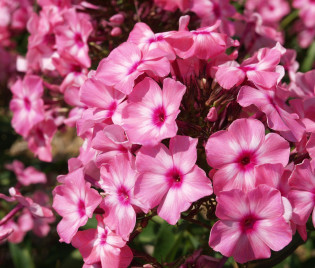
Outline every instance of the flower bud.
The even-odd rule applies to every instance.
[[[207,115],[207,120],[211,122],[215,122],[217,120],[218,116],[217,111],[215,107],[211,107]]]

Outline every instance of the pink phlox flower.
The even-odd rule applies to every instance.
[[[38,0],[38,3],[42,8],[46,6],[55,6],[59,8],[61,11],[64,8],[70,8],[72,6],[71,1],[72,0]]]
[[[12,125],[16,132],[24,137],[28,135],[30,131],[37,123],[41,122],[44,118],[44,103],[42,97],[44,91],[41,78],[37,76],[31,75],[26,75],[22,81],[19,78],[11,88],[13,94],[13,98],[10,102],[10,108],[13,113]]]
[[[64,121],[65,125],[66,125],[72,128],[76,127],[77,121],[82,118],[82,115],[85,110],[84,108],[80,107],[76,107],[72,109],[71,109],[69,113],[67,118]],[[79,89],[76,90],[71,92],[71,93],[77,91],[75,92],[79,92]],[[69,101],[66,102],[69,103]],[[69,94],[68,97],[70,96]],[[77,94],[76,96],[78,96]],[[78,97],[77,99],[79,99]],[[66,99],[66,96],[65,97]]]
[[[17,221],[22,231],[27,232],[31,230],[32,230],[34,234],[40,237],[44,237],[45,236],[49,233],[50,229],[50,228],[49,224],[53,223],[55,220],[54,214],[50,217],[34,217],[28,210],[24,209],[22,213],[23,214],[19,216],[18,221]],[[33,201],[41,205],[42,206],[48,206],[49,204],[49,199],[48,195],[41,191],[36,191],[33,195],[32,197]]]
[[[159,7],[165,10],[174,12],[175,11],[179,8],[182,12],[187,11],[191,6],[191,1],[189,0],[154,0],[154,3]]]
[[[229,126],[228,130],[222,130],[212,134],[208,140],[205,148],[207,157],[208,164],[213,168],[218,169],[213,178],[214,192],[217,193],[224,190],[239,189],[246,191],[253,189],[255,187],[254,166],[266,163],[279,163],[286,167],[288,162],[290,153],[289,143],[279,135],[275,133],[270,133],[265,136],[265,127],[261,122],[255,119],[237,119]]]
[[[1,227],[0,225],[0,243],[1,243],[9,237],[14,231],[14,229],[10,227],[7,227],[2,225]]]
[[[315,227],[315,197],[314,199],[315,191],[315,164],[314,160],[305,159],[301,164],[297,164],[289,180],[289,185],[292,186],[288,196],[293,208],[293,220],[296,224],[301,225],[305,225],[311,213],[312,213],[312,222]]]
[[[109,56],[101,61],[96,72],[95,77],[107,85],[113,87],[127,95],[132,92],[135,81],[136,78],[145,73],[149,75],[156,75],[160,77],[163,77],[169,74],[170,70],[170,63],[166,57],[167,53],[165,51],[158,48],[154,49],[140,49],[135,43],[125,42],[111,52]]]
[[[314,97],[315,93],[315,70],[312,70],[305,73],[303,73],[297,72],[296,75],[295,80],[291,89],[298,97]]]
[[[27,186],[31,184],[42,183],[46,183],[47,181],[46,175],[33,167],[29,167],[25,168],[23,163],[17,160],[15,160],[10,164],[6,164],[6,168],[12,171],[16,174],[17,178],[17,179],[22,185]]]
[[[295,164],[289,165],[285,168],[280,164],[270,164],[268,163],[266,164],[256,166],[254,170],[254,174],[256,182],[256,187],[259,185],[264,184],[274,188],[280,191],[282,197],[282,201],[284,206],[284,219],[288,222],[292,219],[292,206],[288,199],[288,194],[290,189],[289,182],[289,178],[291,175]]]
[[[138,46],[141,50],[144,49],[149,50],[156,49],[160,49],[165,51],[166,52],[165,57],[166,57],[170,60],[174,60],[176,57],[174,50],[170,44],[166,41],[164,37],[165,37],[169,34],[167,33],[159,33],[155,34],[147,24],[140,22],[138,22],[130,33],[127,42],[130,42],[138,45]]]
[[[163,90],[161,90],[158,84],[152,78],[146,78],[136,85],[133,92],[128,97],[128,103],[124,109],[122,115],[122,126],[126,132],[130,142],[145,145],[157,145],[161,140],[175,136],[177,132],[177,126],[175,120],[180,111],[179,108],[181,101],[186,89],[184,85],[172,79],[168,78],[164,79],[163,84]]]
[[[84,178],[85,180],[89,182],[94,186],[96,186],[98,181],[100,177],[100,171],[95,162],[96,160],[96,156],[100,152],[91,147],[92,137],[88,137],[84,140],[83,144],[80,148],[80,152],[78,157],[76,158],[72,158],[68,160],[68,167],[69,173],[70,173],[78,169],[83,168]],[[57,179],[60,184],[64,182],[67,176],[65,175],[60,175]]]
[[[88,53],[89,50],[87,42],[89,36],[93,30],[91,22],[89,20],[89,16],[85,14],[76,12],[77,11],[73,8],[63,11],[64,23],[55,27],[56,39],[56,47],[60,55],[64,50],[71,55],[79,61],[86,68],[90,67],[91,62]]]
[[[96,158],[96,165],[100,166],[105,163],[107,163],[115,156],[119,154],[128,154],[131,158],[131,151],[132,143],[128,139],[122,127],[118,125],[107,125],[103,130],[99,131],[93,139],[92,143],[92,147],[100,152]]]
[[[301,140],[305,131],[305,127],[297,114],[290,111],[290,107],[287,106],[282,99],[277,96],[277,90],[270,90],[256,89],[252,87],[248,86],[243,86],[240,90],[237,98],[237,102],[243,107],[247,107],[251,105],[255,105],[261,112],[265,113],[267,119],[267,123],[270,128],[277,131],[280,131],[280,134],[290,141],[296,142]]]
[[[310,28],[315,26],[315,19],[314,21],[315,13],[315,5],[314,1],[310,0],[294,0],[293,3],[293,7],[299,9],[299,15],[303,21],[303,22],[306,26]]]
[[[307,132],[312,133],[310,132],[315,132],[315,96],[313,97],[307,97],[303,99],[296,99],[290,100],[290,106],[294,112],[298,115],[302,123],[305,125],[306,131]]]
[[[140,174],[135,187],[135,193],[137,197],[152,208],[158,206],[158,215],[169,223],[174,225],[180,218],[180,213],[186,210],[190,207],[191,203],[196,201],[201,198],[212,194],[212,186],[204,171],[195,165],[197,158],[197,153],[196,148],[198,140],[185,136],[176,136],[170,139],[169,149],[163,144],[159,144],[153,147],[149,147],[143,146],[137,154],[136,161],[136,168]]]
[[[210,0],[212,1],[204,0],[194,0],[192,5],[191,10],[198,15],[201,19],[201,27],[210,26],[216,24],[219,19],[221,22],[219,28],[220,32],[228,35],[229,36],[233,36],[235,32],[234,23],[230,19],[236,14],[236,10],[229,0]]]
[[[26,233],[22,229],[19,225],[19,224],[12,220],[7,221],[5,224],[0,226],[0,237],[1,235],[3,239],[4,240],[0,239],[0,243],[6,240],[7,240],[12,243],[16,244],[22,242]]]
[[[27,28],[30,33],[28,41],[28,50],[26,55],[27,63],[28,67],[33,70],[51,71],[55,70],[52,60],[53,56],[57,54],[56,47],[56,41],[55,34],[54,30],[57,25],[62,24],[64,20],[60,11],[58,7],[51,5],[50,6],[46,6],[41,10],[39,16],[34,12],[29,20],[27,24]]]
[[[245,79],[247,77],[248,80],[253,82],[255,85],[265,89],[269,89],[275,86],[281,80],[284,75],[284,68],[279,65],[282,54],[286,51],[279,43],[273,48],[263,48],[258,51],[255,55],[250,58],[246,59],[240,66],[219,66],[215,76],[218,82],[222,87],[226,89],[230,89],[234,86],[240,85]]]
[[[123,101],[125,99],[126,95],[112,87],[108,86],[99,80],[94,77],[91,77],[84,82],[80,89],[80,101],[84,104],[89,108],[96,108],[93,114],[97,118],[104,118],[102,119],[111,118],[115,122],[119,122],[119,119],[116,120],[116,113],[120,105]]]
[[[88,73],[87,69],[82,66],[74,57],[65,52],[62,54],[52,58],[53,63],[56,68],[56,69],[62,77],[64,77],[63,81],[61,84],[59,89],[61,93],[65,93],[66,89],[70,87],[76,87],[78,88],[82,86],[84,82],[87,78],[87,73]]]
[[[32,128],[29,134],[26,138],[27,143],[28,141],[28,146],[29,148],[34,154],[36,156],[42,161],[51,162],[52,160],[52,151],[51,142],[54,135],[57,129],[53,119],[49,118],[39,123]]]
[[[133,159],[129,160],[124,154],[120,154],[113,158],[109,165],[103,165],[101,168],[101,179],[99,182],[100,187],[105,191],[106,197],[104,198],[104,202],[102,206],[105,212],[104,219],[107,225],[125,240],[128,240],[129,235],[135,227],[136,219],[136,213],[135,209],[140,208],[145,212],[149,211],[147,205],[134,195],[134,188],[138,175],[133,164],[134,160]]]
[[[100,267],[99,264],[100,262],[102,268],[108,268],[106,267],[117,268],[127,268],[132,260],[133,256],[131,249],[127,246],[125,241],[118,235],[105,225],[104,220],[101,215],[97,215],[96,218],[98,222],[97,229],[90,229],[78,232],[74,237],[72,241],[72,245],[76,248],[78,248],[82,256],[85,263],[86,267]]]
[[[220,220],[214,224],[211,230],[209,241],[209,245],[215,250],[228,257],[233,257],[237,262],[242,263],[257,259],[269,258],[271,254],[270,250],[279,251],[292,241],[292,232],[290,227],[283,217],[284,209],[280,193],[279,191],[266,185],[259,185],[258,187],[246,193],[240,190],[236,189],[219,193],[217,197],[218,204],[216,210],[216,215]]]
[[[286,1],[282,0],[269,0],[265,1],[259,0],[249,0],[251,1],[246,1],[245,8],[251,11],[256,11],[261,15],[264,22],[264,23],[269,24],[277,23],[286,15],[290,12],[290,7],[288,3]]]
[[[180,52],[182,53],[177,52],[178,55],[184,59],[192,57],[196,57],[200,59],[207,60],[211,58],[215,57],[225,52],[226,49],[231,46],[237,46],[237,42],[235,42],[225,34],[219,33],[214,31],[220,26],[220,21],[217,21],[214,25],[206,27],[200,28],[194,31],[190,31],[193,41],[191,48],[187,51]],[[189,21],[189,16],[187,16],[180,20],[180,30],[184,31],[184,29],[189,29],[187,28]]]
[[[92,217],[95,209],[100,203],[102,199],[98,192],[90,187],[90,183],[85,182],[84,177],[83,169],[81,168],[68,174],[64,179],[64,184],[57,186],[54,190],[53,207],[60,216],[62,216],[62,219],[57,226],[57,231],[60,237],[60,241],[70,243],[73,237],[77,232],[79,227],[83,226],[87,223],[88,219]]]
[[[32,198],[28,197],[24,197],[19,191],[19,190],[13,187],[12,186],[9,190],[10,196],[7,196],[1,193],[0,192],[0,197],[8,202],[18,202],[21,207],[24,207],[28,209],[31,214],[35,217],[48,218],[53,217],[53,212],[47,207],[43,206],[38,203],[34,202]]]

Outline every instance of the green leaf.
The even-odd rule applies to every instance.
[[[153,255],[160,262],[166,261],[166,257],[172,248],[175,243],[175,241],[174,226],[169,225],[167,222],[163,222],[158,232]]]
[[[20,244],[20,245],[9,243],[9,246],[10,252],[15,268],[34,268],[35,266],[28,248]]]
[[[307,53],[303,62],[301,66],[301,70],[302,72],[306,72],[312,69],[313,63],[314,65],[315,55],[315,40],[308,49],[307,52]]]

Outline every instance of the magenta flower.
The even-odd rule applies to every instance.
[[[127,95],[132,92],[135,80],[137,77],[146,72],[152,74],[163,77],[169,74],[170,70],[170,64],[166,57],[165,57],[167,53],[159,48],[150,50],[146,49],[140,50],[136,44],[125,42],[111,52],[109,56],[100,62],[99,66],[96,73],[96,78],[108,85],[113,87]]]
[[[91,188],[89,183],[85,182],[83,172],[83,167],[68,174],[64,179],[62,185],[57,186],[54,190],[54,194],[53,207],[62,218],[57,227],[57,231],[60,237],[62,242],[70,243],[73,237],[77,232],[79,227],[85,225],[89,218],[91,218],[95,209],[100,203],[102,199],[96,190],[92,189]]]
[[[132,167],[133,158],[131,161],[123,154],[115,156],[109,165],[101,166],[101,179],[98,183],[105,192],[106,196],[104,200],[104,206],[102,206],[105,212],[104,219],[107,225],[119,235],[126,240],[134,228],[136,221],[136,216],[135,207],[142,208],[145,212],[149,209],[134,196],[134,188],[138,174]]]
[[[289,180],[289,184],[291,188],[288,196],[293,208],[293,213],[292,218],[295,223],[299,225],[305,225],[311,213],[312,213],[312,221],[315,228],[315,168],[315,164],[314,160],[310,161],[306,158],[302,163],[296,166]]]
[[[41,78],[37,76],[31,75],[26,75],[23,80],[17,80],[11,88],[13,94],[13,98],[10,103],[10,108],[13,113],[12,125],[16,132],[24,137],[28,135],[33,126],[40,122],[44,119],[44,104],[41,98],[44,91]]]
[[[130,249],[122,238],[112,231],[104,224],[104,220],[101,216],[97,215],[96,218],[98,222],[97,229],[91,229],[80,231],[73,237],[72,244],[74,247],[78,248],[81,254],[86,265],[91,265],[101,263],[101,268],[126,268],[130,263],[133,257],[133,255]]]
[[[138,181],[136,182],[135,191],[136,196],[145,203],[146,201],[151,209],[158,205],[158,215],[164,219],[169,223],[174,225],[180,219],[180,213],[186,210],[190,207],[191,203],[196,201],[201,198],[212,194],[212,188],[210,180],[206,176],[205,172],[196,165],[197,155],[196,148],[198,140],[185,136],[176,136],[170,140],[169,150],[165,145],[161,144],[154,147],[142,147],[137,154],[136,161],[136,167],[140,174]]]
[[[216,210],[216,215],[220,220],[214,224],[211,231],[209,241],[210,247],[228,257],[233,257],[237,262],[242,263],[256,259],[269,258],[271,254],[270,249],[278,251],[285,247],[292,239],[292,233],[289,225],[283,217],[284,211],[280,192],[277,190],[266,185],[261,185],[256,188],[246,193],[237,189],[221,192],[217,197],[218,204]]]
[[[150,78],[146,78],[135,86],[134,90],[128,97],[128,104],[124,109],[122,115],[123,128],[124,128],[130,141],[130,142],[145,145],[157,145],[161,140],[175,136],[177,132],[177,126],[175,120],[180,111],[179,108],[182,98],[185,92],[185,86],[173,79],[167,78],[163,81],[163,92],[154,80]]]
[[[276,133],[270,133],[265,136],[265,130],[264,126],[260,121],[252,119],[238,119],[233,122],[228,129],[217,132],[211,135],[206,145],[207,160],[210,166],[218,170],[214,175],[213,181],[215,194],[223,190],[240,189],[246,191],[255,188],[254,166],[266,163],[281,163],[284,167],[288,163],[290,151],[289,143]]]

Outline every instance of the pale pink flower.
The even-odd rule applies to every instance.
[[[24,207],[28,209],[29,211],[34,217],[47,218],[53,217],[53,212],[47,207],[40,204],[36,202],[34,202],[32,198],[23,196],[19,191],[19,190],[13,187],[9,188],[10,197],[7,196],[1,193],[0,194],[0,198],[1,198],[9,202],[17,202],[19,203],[16,208],[16,210],[18,210]]]
[[[312,70],[305,73],[301,73],[301,72],[296,73],[295,82],[293,87],[292,85],[292,91],[299,97],[314,97],[315,93],[315,70]]]
[[[184,85],[172,79],[168,78],[164,79],[163,84],[163,92],[157,83],[152,78],[146,78],[136,85],[134,90],[128,97],[128,104],[124,109],[122,115],[123,128],[124,128],[130,141],[130,142],[145,145],[157,145],[161,140],[175,136],[177,132],[177,126],[175,120],[180,111],[179,108],[181,101],[186,89]]]
[[[189,0],[154,0],[154,3],[161,8],[165,10],[174,12],[178,8],[183,12],[190,8],[191,4],[191,1]]]
[[[29,148],[34,154],[36,156],[42,161],[51,162],[52,160],[52,153],[51,142],[54,135],[57,129],[57,128],[53,120],[49,118],[49,119],[43,121],[34,126],[30,131],[28,136],[26,138],[27,143],[28,141],[28,146]]]
[[[86,80],[80,89],[80,101],[84,104],[89,108],[97,108],[93,110],[93,114],[96,120],[100,118],[104,120],[107,118],[112,118],[113,121],[116,122],[115,118],[117,109],[119,109],[119,105],[122,103],[126,96],[126,95],[112,87],[108,86],[94,77],[93,77]]]
[[[315,228],[315,225],[315,189],[315,162],[313,159],[312,161],[305,159],[302,163],[296,166],[289,180],[289,185],[292,186],[288,196],[293,208],[293,216],[292,218],[295,223],[299,225],[305,225],[311,213],[312,213],[312,221]]]
[[[159,33],[155,34],[147,24],[139,22],[135,25],[133,29],[130,33],[127,42],[129,42],[137,44],[140,49],[148,49],[146,50],[159,49],[164,50],[166,53],[166,57],[170,60],[174,60],[176,57],[174,50],[171,45],[166,41],[168,40],[164,38],[170,34],[166,33]]]
[[[305,126],[301,121],[296,113],[289,113],[289,108],[279,96],[278,97],[274,90],[270,90],[256,89],[252,87],[248,86],[243,86],[240,90],[237,98],[237,102],[243,107],[247,107],[251,105],[255,105],[261,112],[265,113],[267,119],[267,123],[270,128],[277,131],[280,131],[280,134],[290,141],[296,142],[301,140],[305,131]]]
[[[256,188],[246,193],[237,189],[221,192],[217,197],[216,215],[220,220],[214,224],[211,230],[209,241],[210,247],[228,257],[233,257],[237,262],[242,263],[257,259],[269,258],[271,254],[270,249],[278,251],[285,247],[292,239],[292,232],[290,227],[283,217],[284,209],[280,193],[279,191],[266,185],[261,185]]]
[[[78,248],[83,258],[85,265],[92,265],[96,264],[98,268],[98,264],[101,263],[101,268],[127,268],[131,261],[133,257],[132,251],[130,249],[122,238],[106,226],[103,219],[99,214],[96,217],[98,224],[97,229],[91,229],[80,231],[73,237],[72,244],[75,248]],[[89,267],[91,266],[84,266]]]
[[[46,175],[33,167],[29,167],[25,168],[23,163],[17,160],[15,160],[10,164],[6,164],[6,168],[12,171],[16,174],[17,178],[17,179],[22,185],[27,186],[31,184],[42,183],[46,183],[47,181]]]
[[[250,0],[245,2],[245,8],[251,11],[256,11],[261,15],[264,22],[269,24],[278,22],[286,15],[290,12],[290,8],[289,3],[283,0]]]
[[[158,76],[163,77],[169,74],[170,70],[170,64],[166,57],[166,52],[158,48],[150,50],[146,49],[140,50],[136,44],[125,42],[111,52],[109,56],[101,61],[96,72],[96,78],[100,80],[107,85],[112,86],[125,94],[130,94],[133,89],[134,83],[136,78],[144,73],[157,75]]]
[[[15,244],[22,242],[26,233],[20,228],[19,224],[18,224],[12,220],[7,221],[5,224],[0,226],[0,234],[2,234],[3,238],[3,240],[7,240],[12,243],[17,243]]]
[[[119,154],[127,154],[131,156],[130,152],[132,144],[128,139],[122,127],[117,125],[109,125],[102,130],[97,132],[95,136],[92,141],[92,147],[95,149],[100,151],[96,158],[96,162],[98,166],[103,165],[101,164],[108,163],[115,156]]]
[[[198,140],[185,136],[176,136],[170,139],[169,150],[163,143],[153,147],[147,147],[143,146],[137,154],[136,161],[136,166],[140,175],[135,187],[135,195],[148,204],[151,209],[158,205],[158,215],[169,223],[174,225],[180,218],[180,213],[188,209],[192,203],[205,196],[211,195],[213,191],[210,180],[206,176],[205,172],[196,165],[197,155],[196,147]]]
[[[89,183],[85,182],[82,167],[68,174],[64,179],[62,185],[57,186],[54,190],[54,194],[53,207],[62,218],[57,227],[57,231],[60,237],[60,241],[70,243],[73,237],[77,232],[79,227],[85,225],[89,218],[91,218],[95,209],[100,203],[102,199],[98,192],[90,187]]]
[[[315,97],[306,97],[302,99],[294,99],[289,102],[292,109],[299,117],[301,121],[305,126],[306,133],[307,132],[315,132]]]
[[[299,15],[303,21],[303,22],[306,26],[310,28],[315,26],[315,19],[314,21],[315,13],[315,4],[313,0],[294,0],[293,3],[293,7],[299,9]]]
[[[217,23],[211,26],[200,28],[196,30],[190,32],[193,40],[193,44],[189,50],[181,52],[182,53],[177,52],[178,55],[184,59],[192,57],[196,57],[200,59],[208,60],[221,54],[224,53],[227,48],[233,45],[237,45],[237,41],[236,43],[225,34],[219,33],[214,31],[220,26],[220,21],[217,21]],[[180,20],[180,24],[179,29],[183,30],[187,28],[189,21],[189,16],[187,16]]]
[[[61,55],[64,50],[71,55],[79,62],[85,67],[90,67],[90,59],[88,53],[89,50],[87,42],[88,38],[91,33],[93,29],[88,16],[84,14],[76,12],[76,10],[72,8],[65,11],[63,13],[64,22],[56,27],[55,26],[56,40],[56,48]]]
[[[240,189],[247,191],[255,188],[254,166],[267,163],[279,163],[286,167],[289,159],[290,150],[289,143],[279,135],[274,133],[270,133],[265,136],[265,130],[264,126],[260,121],[253,119],[237,119],[229,126],[228,130],[219,131],[211,135],[205,147],[208,162],[210,166],[218,170],[214,175],[213,181],[215,194],[223,190]]]
[[[16,132],[26,138],[32,128],[33,127],[44,119],[44,103],[41,97],[42,97],[44,91],[41,78],[37,76],[32,75],[28,75],[24,77],[23,81],[19,80],[10,88],[13,94],[13,98],[10,102],[10,108],[13,113],[12,125]]]
[[[105,192],[106,196],[102,208],[105,210],[104,219],[107,225],[119,235],[126,240],[128,240],[129,235],[135,227],[136,219],[136,215],[135,208],[141,208],[144,212],[148,212],[147,206],[134,196],[134,188],[138,175],[136,171],[132,166],[133,166],[134,159],[129,160],[123,153],[113,158],[109,165],[105,165],[101,167],[101,177],[99,184]]]
[[[240,66],[226,66],[228,65],[219,66],[215,76],[218,82],[222,87],[226,89],[230,89],[234,86],[240,85],[246,78],[251,81],[257,86],[261,87],[265,89],[269,89],[275,86],[284,75],[284,71],[283,67],[278,65],[280,61],[282,55],[285,51],[283,47],[279,43],[273,48],[263,48],[258,51],[255,55],[250,58],[246,59]]]

